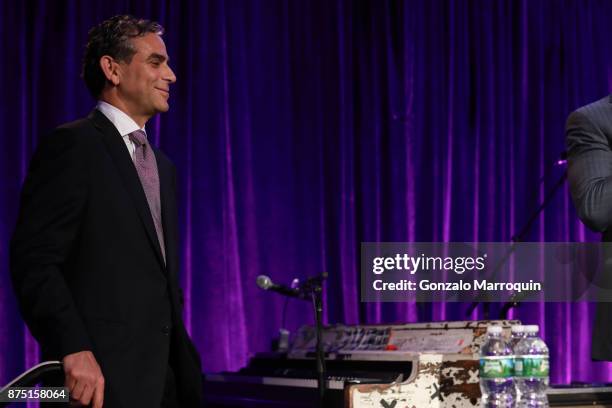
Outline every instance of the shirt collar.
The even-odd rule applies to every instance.
[[[136,122],[124,112],[116,107],[104,101],[99,100],[97,104],[96,109],[102,113],[111,121],[122,137],[125,137],[131,133],[139,129],[145,132],[146,136],[146,131],[144,127],[140,128]]]

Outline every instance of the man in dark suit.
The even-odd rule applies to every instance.
[[[579,217],[589,228],[602,233],[602,239],[607,242],[612,241],[612,95],[575,110],[568,118],[566,126],[566,140],[568,152],[568,176],[571,194]],[[593,359],[612,361],[612,304],[608,301],[599,301],[596,306],[596,313],[592,337],[592,349],[591,354]],[[606,270],[603,278],[609,281],[595,282],[605,290],[612,289],[610,281],[612,270]],[[609,268],[608,264],[612,257],[609,244],[605,244],[603,252],[604,267]]]
[[[32,333],[40,343],[44,359],[61,359],[64,365],[65,381],[73,399],[84,405],[91,404],[95,407],[198,407],[201,400],[201,370],[199,357],[186,332],[181,316],[182,298],[178,282],[176,171],[170,160],[147,141],[145,122],[157,113],[167,111],[170,86],[177,79],[170,67],[160,24],[127,16],[115,16],[90,30],[83,63],[83,77],[90,92],[99,102],[89,117],[60,126],[41,142],[33,156],[23,188],[19,218],[11,244],[11,275],[22,313]]]

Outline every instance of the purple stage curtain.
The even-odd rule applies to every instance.
[[[282,325],[292,330],[314,320],[308,303],[290,300],[283,324],[283,298],[256,288],[255,276],[265,273],[280,283],[329,271],[325,298],[327,323],[384,323],[465,319],[466,304],[361,304],[359,297],[359,243],[371,241],[510,241],[565,169],[551,166],[564,149],[564,122],[569,111],[608,94],[612,73],[612,2],[575,0],[361,1],[212,0],[208,1],[0,1],[1,86],[0,121],[0,385],[37,361],[37,348],[19,316],[8,276],[7,250],[18,207],[18,192],[38,138],[56,125],[86,115],[94,105],[78,75],[87,30],[102,19],[124,12],[159,20],[166,28],[165,39],[178,80],[171,95],[171,111],[148,122],[149,136],[173,159],[178,169],[182,259],[181,283],[186,295],[185,321],[202,355],[205,371],[235,370],[244,365],[250,353],[269,349],[271,339]],[[524,304],[511,316],[540,326],[552,351],[552,382],[612,380],[610,364],[589,361],[592,304]],[[579,224],[565,186],[537,221],[527,241],[578,241],[599,239]],[[468,318],[483,317],[480,309]]]

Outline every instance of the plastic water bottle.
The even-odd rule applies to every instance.
[[[538,335],[539,330],[537,325],[530,325],[525,327],[525,338],[518,343],[515,348],[515,379],[520,396],[518,407],[523,408],[542,408],[549,407],[546,392],[549,382],[549,350],[545,343]]]
[[[525,336],[525,326],[521,325],[515,325],[511,327],[511,337],[509,341],[509,345],[515,356],[516,354],[516,346]],[[520,401],[520,390],[517,385],[515,377],[514,385],[515,389],[516,402]],[[516,360],[515,362],[515,370],[516,368]]]
[[[487,329],[487,337],[480,350],[480,371],[479,369],[482,407],[491,408],[511,408],[515,407],[515,392],[513,379],[514,371],[514,363],[512,350],[508,344],[502,337],[502,330],[500,326],[489,326]]]
[[[525,336],[525,326],[521,325],[515,325],[511,327],[511,337],[509,341],[509,344],[512,350],[514,350],[516,346]]]

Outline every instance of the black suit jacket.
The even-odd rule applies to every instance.
[[[44,358],[60,359],[67,354],[92,349],[106,379],[105,407],[160,407],[168,361],[172,362],[177,379],[179,396],[184,407],[201,406],[201,370],[199,357],[185,330],[181,316],[181,294],[178,284],[177,218],[175,168],[162,152],[154,148],[159,171],[161,203],[167,265],[163,260],[151,214],[137,173],[123,139],[114,126],[101,112],[94,110],[88,117],[59,127],[41,142],[34,155],[23,187],[19,217],[11,245],[11,276],[22,313],[32,333],[40,343]]]
[[[601,232],[603,241],[612,242],[612,95],[575,110],[568,118],[566,126],[566,140],[568,152],[568,177],[571,195],[578,214],[582,221],[593,230]],[[612,361],[612,302],[599,302],[596,306],[595,322],[593,327],[591,356],[595,360],[603,360]],[[601,283],[597,282],[598,286],[607,289],[611,289],[612,268],[608,266],[612,260],[612,253],[610,243],[603,246],[602,258],[606,270]]]

